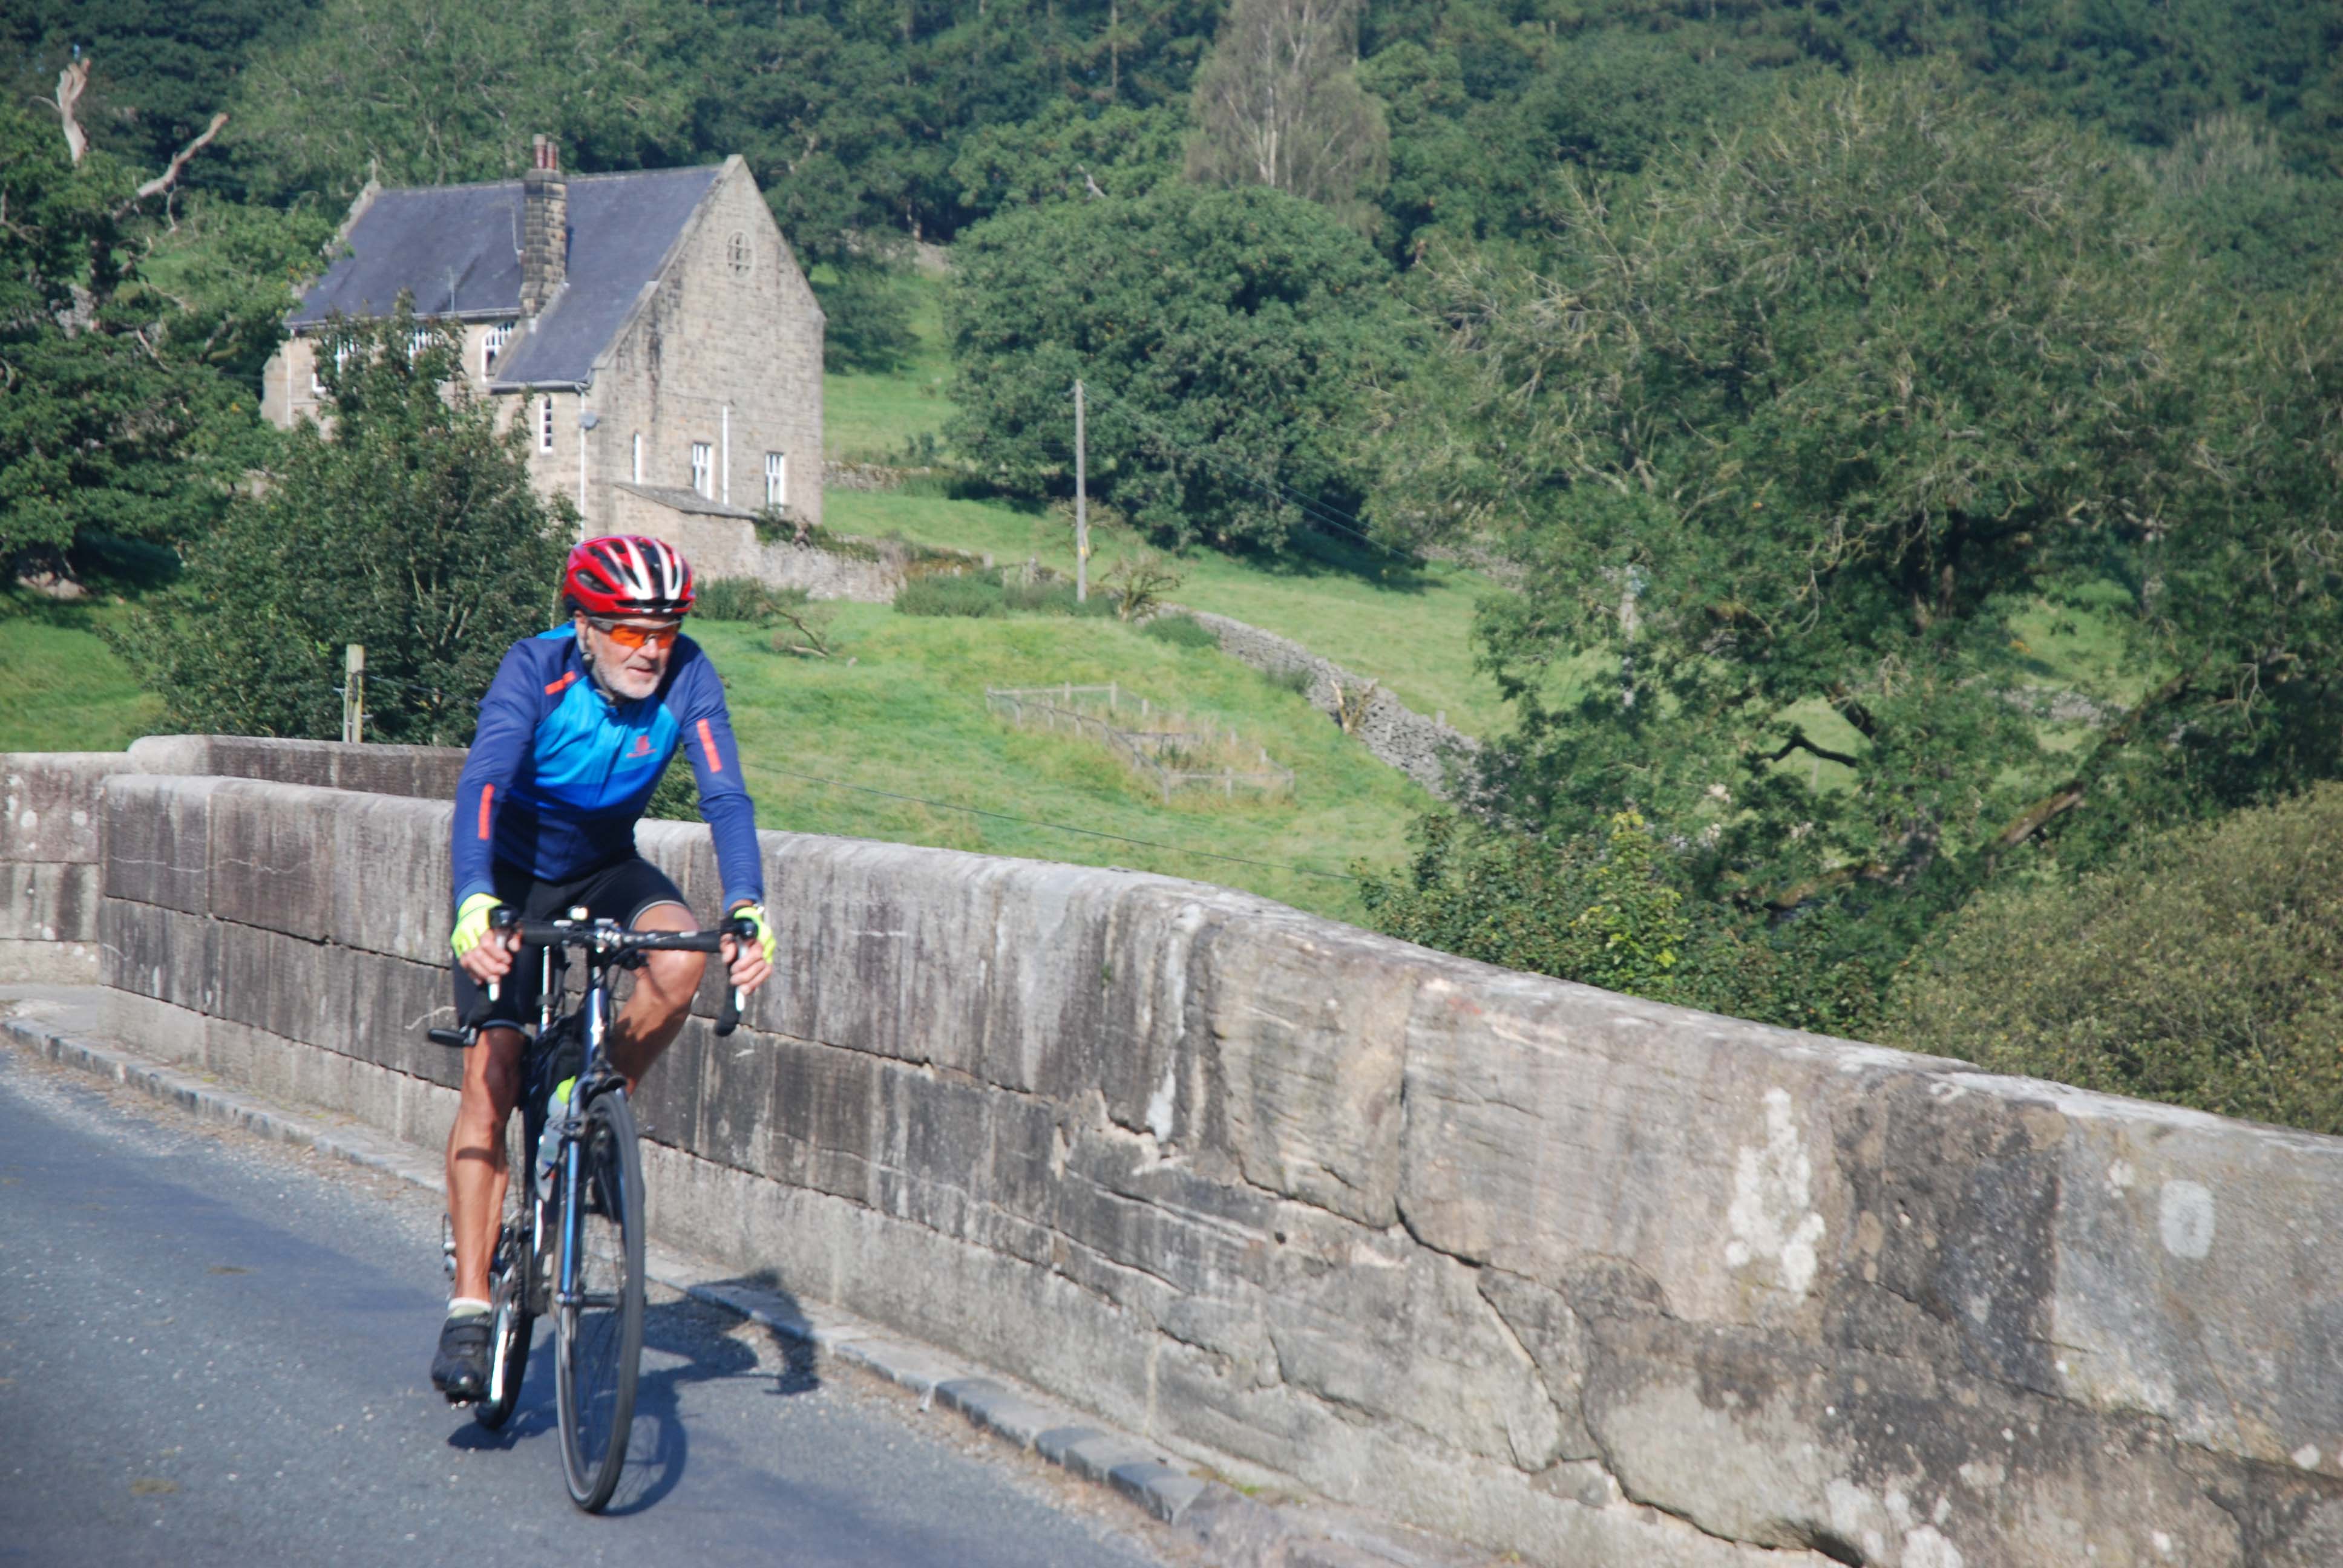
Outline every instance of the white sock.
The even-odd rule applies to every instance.
[[[447,1316],[451,1319],[460,1317],[488,1314],[492,1310],[490,1302],[476,1298],[454,1297],[449,1300]]]

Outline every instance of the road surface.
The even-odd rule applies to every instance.
[[[493,1435],[431,1392],[427,1370],[444,1302],[437,1199],[407,1184],[193,1119],[0,1047],[0,1564],[451,1563],[484,1551],[507,1563],[992,1568],[1141,1568],[1182,1555],[1135,1508],[1056,1474],[858,1374],[823,1375],[765,1331],[654,1286],[630,1467],[608,1516],[577,1514],[561,1483],[544,1325],[517,1415]]]

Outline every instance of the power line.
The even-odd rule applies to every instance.
[[[1272,862],[1189,848],[1041,819],[1024,818],[982,809],[932,800],[911,795],[760,765],[759,770],[839,789],[858,791],[940,809],[956,811],[1020,825],[1050,829],[1200,858],[1348,882],[1357,880],[1349,875],[1296,864]]]

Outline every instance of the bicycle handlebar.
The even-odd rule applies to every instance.
[[[719,953],[725,937],[742,943],[755,940],[754,924],[743,919],[733,919],[714,929],[689,932],[626,930],[608,920],[521,920],[507,905],[491,913],[491,924],[498,932],[515,934],[523,944],[537,947],[584,947],[612,953],[671,950]],[[427,1032],[436,1041],[451,1046],[469,1044],[499,990],[493,982],[485,988],[485,996],[460,1030],[430,1030]],[[740,1017],[741,992],[728,984],[716,1020],[715,1032],[720,1039],[735,1031]]]

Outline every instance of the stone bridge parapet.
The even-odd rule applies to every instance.
[[[1233,891],[1154,876],[771,831],[763,835],[780,975],[724,1042],[697,1020],[646,1085],[654,1226],[665,1236],[1013,1374],[1241,1481],[1307,1489],[1555,1567],[1839,1563],[1915,1568],[2070,1568],[2070,1564],[2326,1565],[2343,1560],[2342,1143],[1639,1001],[1430,952]],[[251,1087],[333,1108],[435,1148],[453,1116],[456,1059],[421,1035],[445,1018],[449,754],[172,738],[125,754],[8,755],[0,869],[23,894],[0,930],[12,953],[91,950],[123,1038]],[[646,822],[641,845],[704,904],[717,890],[704,830]]]

